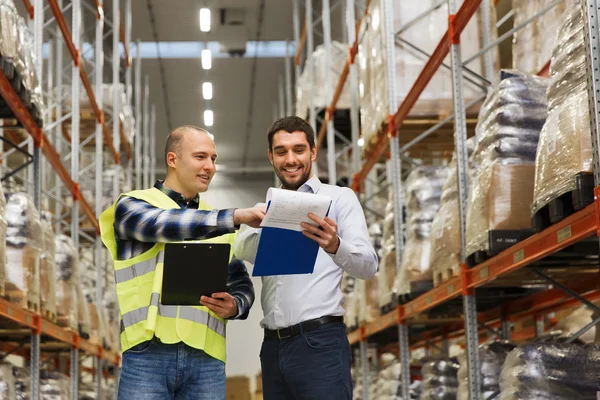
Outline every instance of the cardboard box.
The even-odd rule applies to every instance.
[[[263,400],[263,392],[261,391],[256,391],[254,395],[253,400]]]
[[[226,400],[251,400],[252,398],[250,388],[250,378],[246,376],[234,376],[226,379]]]

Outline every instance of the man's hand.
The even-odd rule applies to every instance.
[[[266,213],[266,205],[260,204],[252,208],[242,209],[236,209],[234,212],[234,224],[237,225],[245,224],[254,228],[259,228],[262,221]]]
[[[305,230],[301,232],[307,237],[313,240],[319,244],[319,246],[329,253],[333,254],[337,253],[340,242],[337,232],[337,223],[327,216],[323,219],[309,212],[308,217],[315,222],[322,228],[315,227],[307,223],[302,223],[301,225]]]
[[[224,292],[219,292],[217,293],[213,293],[211,297],[203,296],[200,299],[200,304],[206,307],[220,317],[226,319],[237,316],[238,312],[238,307],[235,298],[228,293]]]

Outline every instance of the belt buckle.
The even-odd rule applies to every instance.
[[[291,332],[286,336],[281,336],[281,332],[283,329],[287,329],[288,328],[284,328],[282,329],[277,329],[277,333],[278,339],[285,339],[291,337]]]

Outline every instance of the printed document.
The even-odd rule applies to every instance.
[[[283,189],[269,188],[267,195],[268,210],[260,226],[265,227],[278,228],[297,231],[299,232],[304,230],[300,225],[303,221],[317,227],[315,222],[308,218],[308,214],[312,213],[323,219],[326,216],[331,203],[331,197]]]

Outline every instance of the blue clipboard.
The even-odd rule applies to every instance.
[[[313,273],[316,260],[320,246],[316,242],[297,231],[279,228],[263,227],[260,238],[256,258],[253,269],[252,276],[269,276],[280,275],[309,274]],[[329,207],[326,215],[328,215],[331,205],[331,201]],[[271,205],[269,201],[267,208]]]

